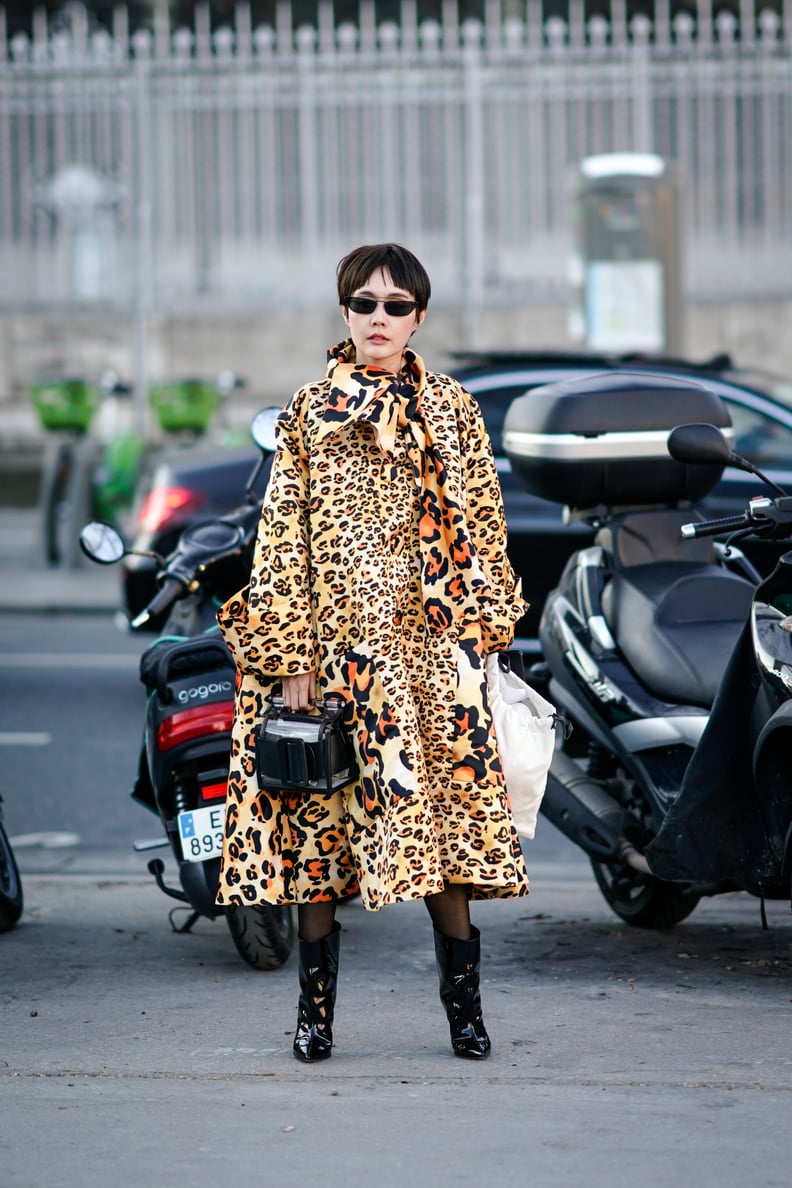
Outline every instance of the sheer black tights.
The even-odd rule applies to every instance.
[[[449,884],[443,892],[425,898],[425,903],[435,930],[447,937],[460,940],[470,940],[471,927],[468,892],[466,887],[456,884]]]
[[[451,884],[442,892],[425,898],[425,903],[435,929],[444,935],[455,939],[466,940],[470,938],[470,918],[468,894],[464,886]],[[337,901],[298,905],[298,924],[300,939],[307,941],[317,941],[329,935],[333,927]]]

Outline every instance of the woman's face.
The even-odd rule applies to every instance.
[[[372,274],[367,283],[348,296],[372,298],[378,302],[372,313],[360,314],[343,305],[342,312],[356,350],[356,360],[358,364],[376,366],[396,374],[400,369],[404,350],[412,333],[422,322],[426,312],[413,309],[405,316],[389,315],[384,308],[383,301],[388,300],[414,301],[414,295],[395,286],[388,272],[379,268]]]

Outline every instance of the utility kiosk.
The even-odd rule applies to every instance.
[[[573,297],[569,326],[571,337],[592,350],[611,353],[631,352],[673,355],[683,354],[681,271],[678,187],[673,168],[661,157],[651,153],[609,153],[583,158],[577,174],[573,205],[575,250],[571,270]]]

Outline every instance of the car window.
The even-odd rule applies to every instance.
[[[729,410],[736,437],[735,450],[761,469],[772,468],[792,469],[792,429],[768,416],[730,399],[724,395],[724,400]]]
[[[524,381],[507,386],[495,386],[494,382],[490,381],[491,386],[476,391],[476,386],[472,381],[468,387],[465,385],[480,405],[486,426],[496,455],[503,455],[502,437],[504,420],[511,401],[525,394],[529,387]]]
[[[741,369],[731,373],[724,373],[724,377],[730,380],[739,386],[747,387],[754,391],[768,395],[775,400],[788,407],[792,406],[792,381],[764,371],[758,370]]]

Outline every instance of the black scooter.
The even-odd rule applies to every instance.
[[[179,888],[165,882],[165,864],[157,857],[147,866],[162,891],[189,909],[186,921],[177,927],[173,911],[170,919],[176,931],[188,931],[200,917],[224,917],[238,952],[249,965],[260,970],[276,969],[287,960],[296,938],[293,908],[255,905],[225,909],[216,905],[234,705],[234,665],[216,626],[215,609],[248,581],[260,512],[252,493],[261,468],[274,451],[274,410],[266,410],[253,421],[253,436],[263,453],[247,485],[245,504],[221,518],[189,526],[157,575],[159,590],[146,609],[130,622],[133,629],[144,629],[150,620],[168,613],[163,634],[141,656],[140,676],[148,692],[143,744],[133,798],[158,815],[165,835],[135,843],[138,852],[170,846],[178,866]],[[82,550],[94,561],[112,565],[128,552],[119,533],[110,525],[94,521],[84,526],[80,539]]]
[[[792,551],[781,556],[773,573],[764,581],[733,543],[746,536],[792,542],[792,496],[754,498],[743,514],[713,522],[697,518],[694,505],[716,484],[726,464],[759,475],[752,464],[731,452],[728,414],[718,397],[699,385],[639,375],[597,376],[541,389],[513,403],[506,418],[504,445],[516,472],[532,492],[565,502],[597,529],[593,545],[573,554],[545,604],[539,632],[543,661],[530,675],[575,727],[554,755],[541,813],[589,855],[599,888],[615,913],[630,924],[652,928],[670,927],[690,914],[701,896],[739,889],[762,898],[790,898],[792,856]],[[710,538],[729,535],[725,548]]]

